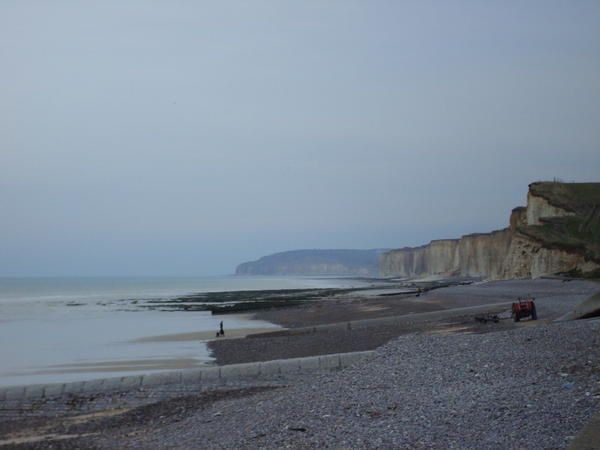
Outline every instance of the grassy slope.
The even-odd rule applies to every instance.
[[[563,249],[569,251],[576,251],[585,254],[587,258],[600,262],[600,183],[571,183],[540,182],[530,185],[530,192],[534,195],[544,198],[551,204],[576,214],[570,217],[556,218],[545,220],[543,225],[522,227],[520,231],[542,242],[549,247]]]
[[[584,216],[589,210],[595,206],[600,206],[600,183],[569,183],[547,182],[539,182],[530,184],[530,192],[534,195],[545,198],[551,204],[576,213]]]

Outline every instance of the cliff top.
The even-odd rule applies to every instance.
[[[575,213],[587,213],[589,209],[600,204],[600,183],[573,183],[551,182],[536,182],[529,185],[530,194],[546,199],[550,204]]]
[[[590,259],[600,261],[600,183],[571,183],[549,182],[536,182],[529,186],[531,194],[545,199],[551,204],[575,214],[571,216],[543,219],[543,225],[519,227],[519,231],[539,241],[548,246],[583,253]]]

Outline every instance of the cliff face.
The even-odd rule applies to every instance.
[[[382,254],[380,269],[382,275],[408,277],[432,275],[460,275],[493,279],[526,278],[576,270],[583,273],[600,269],[600,183],[573,184],[553,183],[532,183],[527,198],[527,207],[519,207],[512,210],[508,228],[490,233],[467,235],[455,240],[439,240],[420,247],[394,250]]]
[[[503,269],[503,261],[511,242],[511,234],[509,229],[505,229],[486,234],[479,234],[463,236],[460,240],[458,255],[458,273],[465,276],[499,278]]]
[[[544,219],[547,219],[559,217],[573,216],[575,213],[553,205],[546,199],[536,195],[530,191],[528,192],[526,214],[527,225],[541,225]]]
[[[587,260],[584,255],[557,249],[545,248],[542,243],[522,235],[518,234],[513,237],[508,253],[504,262],[503,270],[500,276],[491,278],[505,279],[516,278],[536,278],[542,276],[577,270],[583,273],[591,272],[599,268],[600,266],[597,262],[591,260]]]
[[[265,256],[257,260],[240,264],[236,269],[236,275],[337,275],[370,276],[377,275],[379,270],[379,256],[382,250],[294,250]]]
[[[426,273],[452,273],[456,268],[458,254],[457,253],[459,240],[455,240],[440,240],[432,241],[430,244],[414,248],[405,248],[391,251],[383,254],[381,261],[381,269],[384,274],[403,274],[403,276],[417,276]]]

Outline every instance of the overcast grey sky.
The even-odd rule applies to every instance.
[[[205,275],[231,273],[237,263],[276,251],[300,248],[374,248],[422,244],[431,239],[505,227],[511,207],[524,203],[528,183],[542,178],[600,182],[600,2],[594,1],[296,1],[63,1],[3,0],[0,4],[0,275],[123,275],[144,274]]]

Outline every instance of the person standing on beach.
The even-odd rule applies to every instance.
[[[223,327],[223,321],[220,322],[220,328],[219,333],[222,337],[223,336],[225,335]]]

